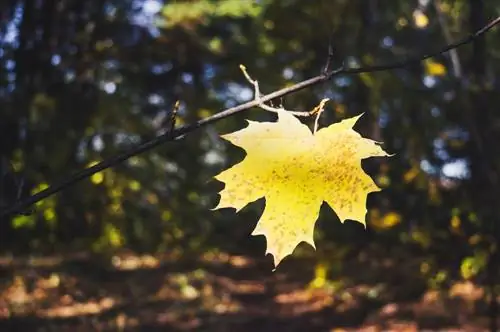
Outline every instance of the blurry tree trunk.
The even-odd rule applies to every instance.
[[[499,100],[488,86],[486,39],[482,36],[473,41],[472,46],[473,50],[470,65],[470,74],[473,87],[470,91],[471,105],[470,113],[473,118],[471,139],[473,143],[471,158],[471,174],[475,187],[474,197],[478,200],[476,205],[481,212],[483,232],[494,243],[488,242],[490,255],[487,268],[487,277],[491,297],[490,310],[490,331],[497,331],[498,304],[496,297],[495,287],[498,282],[498,262],[499,228],[498,224],[500,215],[497,210],[500,197],[500,191],[498,187],[498,169],[496,169],[496,159],[500,151],[498,144],[500,137],[491,125],[500,119],[497,113],[497,102],[492,105],[491,100]],[[479,29],[486,23],[484,0],[469,0],[470,11],[469,15],[470,27],[471,32]],[[496,247],[492,253],[491,249],[492,245]]]

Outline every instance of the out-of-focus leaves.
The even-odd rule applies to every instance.
[[[425,28],[427,27],[429,23],[429,19],[425,13],[420,9],[416,9],[413,13],[413,18],[415,26],[419,28]]]
[[[223,0],[215,2],[207,0],[199,0],[201,1],[187,2],[172,2],[164,6],[162,13],[166,21],[166,26],[169,27],[184,23],[196,22],[203,23],[203,21],[211,17],[224,17],[239,18],[247,16],[254,17],[260,14],[263,4],[258,4],[250,0]]]
[[[34,216],[35,215],[17,215],[12,221],[12,226],[14,229],[26,227],[34,227],[35,225],[36,220]]]
[[[454,215],[450,220],[450,230],[455,233],[461,233],[461,220],[459,216],[458,215]]]
[[[100,239],[95,242],[93,249],[98,252],[109,249],[118,248],[124,245],[124,237],[121,231],[117,227],[110,223],[106,223],[104,226],[103,233]]]
[[[265,94],[318,74],[325,63],[329,39],[333,41],[332,68],[385,64],[444,46],[446,29],[454,41],[471,34],[472,1],[439,1],[439,14],[430,4],[397,0],[383,6],[372,0],[361,7],[350,1],[117,1],[74,1],[74,5],[50,8],[51,1],[36,2],[24,0],[1,4],[0,91],[0,152],[25,179],[25,195],[43,189],[38,184],[54,183],[95,161],[113,156],[166,130],[170,112],[176,100],[183,102],[177,118],[177,125],[187,124],[252,98],[252,86],[242,77],[238,64],[245,63]],[[361,165],[384,191],[368,198],[369,211],[380,215],[369,217],[367,233],[351,224],[339,230],[327,213],[321,213],[315,235],[322,243],[317,252],[336,244],[334,252],[356,252],[367,243],[413,250],[414,255],[423,255],[429,267],[425,276],[432,279],[442,266],[434,266],[434,260],[448,264],[491,242],[491,221],[499,219],[482,164],[485,159],[477,149],[476,135],[482,136],[493,164],[499,164],[498,106],[500,94],[494,84],[500,70],[495,58],[500,52],[500,30],[492,29],[485,37],[487,50],[479,61],[474,46],[457,49],[458,63],[463,69],[460,78],[448,74],[448,67],[457,65],[450,53],[393,71],[332,77],[332,81],[272,102],[288,109],[307,110],[318,100],[327,96],[335,101],[319,118],[322,127],[357,114],[366,113],[356,127],[363,135],[384,142],[384,148],[396,154],[386,162],[367,159]],[[243,116],[237,115],[191,134],[173,144],[165,144],[122,163],[37,204],[33,216],[16,216],[0,226],[0,248],[9,251],[15,246],[40,250],[129,247],[135,250],[176,252],[180,257],[188,250],[241,250],[243,255],[262,255],[262,243],[255,239],[244,242],[258,214],[255,208],[244,209],[237,228],[233,218],[224,213],[205,213],[219,187],[207,180],[242,154],[222,144],[217,134],[242,128]],[[243,115],[262,121],[274,116],[256,108]],[[496,1],[483,1],[486,17],[500,9]],[[339,259],[321,261],[333,277],[343,269],[333,270]],[[485,78],[478,71],[482,64],[487,68]],[[386,219],[392,211],[402,217]],[[311,254],[299,248],[297,256]],[[371,236],[370,228],[382,230]],[[449,213],[458,206],[460,214]]]
[[[431,59],[428,59],[424,61],[425,70],[427,75],[436,76],[444,76],[447,74],[447,70],[445,66],[442,64]]]
[[[326,285],[327,281],[327,276],[328,268],[323,263],[319,263],[315,265],[314,273],[314,277],[309,284],[309,287],[313,289],[318,288],[322,288]]]
[[[461,276],[465,279],[469,279],[476,276],[486,265],[488,258],[488,253],[484,251],[480,250],[476,250],[474,255],[464,258],[461,263],[460,268]]]
[[[402,218],[400,214],[394,211],[389,212],[382,215],[380,215],[380,211],[377,209],[373,209],[369,211],[370,220],[369,225],[376,229],[382,230],[389,229],[401,223]]]
[[[429,280],[428,282],[430,287],[439,289],[442,285],[449,277],[448,272],[444,270],[438,270]]]

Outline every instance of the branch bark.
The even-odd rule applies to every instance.
[[[164,143],[181,140],[185,135],[198,129],[254,107],[259,107],[261,104],[328,81],[334,76],[345,75],[392,70],[404,67],[444,53],[472,42],[487,32],[500,23],[500,16],[499,16],[480,29],[457,42],[448,45],[436,51],[428,52],[392,63],[365,67],[351,68],[341,68],[322,73],[316,76],[298,83],[292,86],[278,90],[269,94],[261,96],[258,100],[252,100],[234,107],[225,110],[192,124],[186,125],[169,131],[118,155],[107,159],[91,167],[82,170],[56,183],[41,191],[30,196],[19,200],[12,205],[0,211],[0,219],[9,216],[13,215],[42,200],[61,191],[70,186],[101,171],[114,166],[134,156],[152,149]]]

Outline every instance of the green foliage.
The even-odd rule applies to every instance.
[[[464,279],[469,279],[472,277],[474,277],[486,267],[487,261],[489,256],[487,251],[480,250],[476,250],[474,256],[471,256],[464,258],[461,264],[460,269],[461,274]]]
[[[166,21],[165,27],[170,27],[182,24],[187,24],[191,22],[206,22],[207,19],[222,17],[224,17],[236,19],[246,17],[256,17],[261,13],[263,4],[258,4],[252,0],[224,0],[220,1],[204,0],[199,1],[189,2],[173,2],[164,6],[162,13]]]

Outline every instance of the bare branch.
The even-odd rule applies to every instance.
[[[434,6],[437,13],[438,19],[440,25],[445,39],[447,43],[451,43],[452,37],[446,21],[445,15],[441,7],[441,0],[434,0]],[[452,66],[454,75],[457,78],[461,78],[462,69],[460,59],[458,53],[456,49],[452,49],[449,53]]]
[[[261,109],[271,112],[277,113],[279,111],[284,110],[296,116],[309,117],[315,114],[314,110],[308,112],[290,111],[284,109],[282,103],[278,109],[272,106],[266,105],[261,99],[261,95],[258,81],[252,79],[248,73],[246,67],[240,63],[240,68],[246,79],[250,83],[254,86],[254,100],[260,102],[258,105]]]
[[[401,68],[436,56],[470,43],[487,32],[500,23],[500,15],[482,28],[459,41],[448,45],[439,50],[432,52],[423,54],[389,64],[347,69],[342,70],[338,72],[333,71],[326,75],[329,78],[338,74],[354,74],[374,72],[391,70]]]
[[[333,61],[334,52],[333,47],[333,42],[332,37],[333,39],[333,33],[332,36],[330,39],[328,47],[328,53],[327,60],[322,70],[322,74],[325,75],[329,72]]]
[[[177,118],[177,114],[180,107],[180,102],[181,101],[177,100],[171,112],[170,118],[169,121],[169,132],[172,133],[174,132]]]
[[[4,209],[0,213],[0,218],[18,213],[37,202],[42,200],[70,186],[103,170],[116,165],[132,157],[154,148],[166,142],[180,140],[185,135],[200,128],[254,107],[258,107],[262,104],[318,84],[329,81],[333,77],[341,74],[346,75],[391,70],[407,66],[449,51],[473,41],[487,32],[500,22],[500,16],[499,16],[479,30],[457,42],[447,45],[441,49],[430,53],[426,53],[390,64],[356,68],[346,68],[342,67],[319,75],[298,83],[292,86],[278,90],[269,94],[261,96],[258,100],[252,100],[234,107],[225,110],[192,124],[187,125],[171,130],[126,151],[118,155],[105,160],[93,166],[86,168],[39,192],[23,199],[19,200],[14,204]]]

